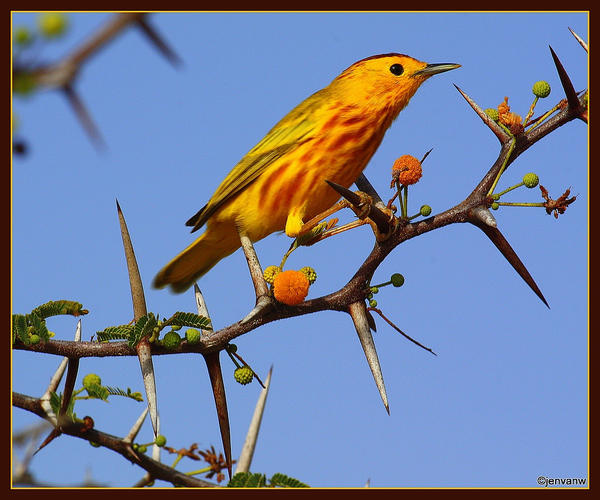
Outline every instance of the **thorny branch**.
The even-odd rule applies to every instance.
[[[268,307],[257,308],[244,319],[205,336],[197,343],[182,342],[177,348],[168,350],[159,344],[149,344],[150,354],[157,355],[188,353],[199,353],[206,357],[217,356],[231,341],[268,323],[279,320],[327,310],[348,313],[356,323],[356,304],[363,304],[369,292],[369,283],[378,267],[394,249],[407,240],[451,224],[469,223],[481,229],[490,239],[543,302],[547,303],[533,279],[498,229],[494,218],[488,210],[492,202],[489,193],[497,177],[524,152],[544,137],[576,118],[587,123],[587,110],[583,97],[576,94],[566,73],[555,53],[550,49],[566,96],[555,115],[540,124],[514,136],[510,135],[490,119],[461,89],[456,88],[501,142],[501,147],[497,158],[473,190],[463,201],[443,212],[416,222],[391,217],[380,197],[365,177],[361,176],[356,183],[363,193],[367,192],[373,201],[368,211],[368,217],[385,237],[378,237],[372,250],[348,282],[338,290],[318,298],[311,299],[293,307],[267,300],[261,283],[255,281],[258,304],[262,298],[268,301]],[[90,426],[82,427],[81,423],[65,422],[63,418],[57,428],[58,432],[95,442],[116,452],[145,469],[152,478],[161,479],[183,486],[212,486],[216,485],[180,473],[176,470],[133,450],[131,442],[99,431]],[[108,343],[51,340],[27,346],[17,342],[13,348],[67,357],[72,364],[84,357],[137,356],[137,351],[126,342],[112,342]],[[31,412],[48,420],[48,416],[42,405],[42,400],[13,392],[13,405]],[[140,22],[139,14],[130,14],[131,18],[120,18],[121,23]],[[342,195],[353,204],[355,194],[341,190]],[[230,441],[223,433],[228,424],[221,426],[226,453]],[[87,57],[91,52],[82,46],[79,57]],[[70,85],[74,72],[61,84]],[[231,471],[231,460],[228,456],[228,466]],[[142,29],[146,32],[147,26],[142,23]],[[370,321],[365,330],[373,327]],[[383,399],[385,391],[380,388]]]

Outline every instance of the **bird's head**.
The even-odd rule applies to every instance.
[[[329,88],[344,101],[371,109],[376,108],[382,109],[387,108],[393,109],[396,113],[403,109],[422,83],[433,75],[460,67],[460,65],[452,63],[428,64],[403,54],[392,53],[373,56],[360,60],[349,67],[333,80]]]

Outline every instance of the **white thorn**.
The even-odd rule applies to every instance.
[[[253,456],[263,414],[270,385],[272,370],[271,366],[266,380],[265,385],[260,394],[252,417],[245,441],[237,463],[235,473],[242,472],[248,472]]]
[[[156,388],[153,364],[150,349],[150,345],[146,343],[140,343],[138,346],[138,357],[143,378],[143,381],[147,398],[147,404],[155,436],[158,432],[158,418],[157,403]]]
[[[359,339],[375,381],[386,410],[389,415],[389,406],[381,369],[371,331],[368,322],[366,312],[366,307],[364,301],[360,301],[350,304],[349,311],[354,323]]]
[[[131,443],[136,437],[148,413],[148,407],[146,407],[136,421],[123,441],[127,443]]]
[[[56,391],[68,364],[68,357],[64,357],[51,379],[47,389],[40,399],[40,403],[45,412],[53,425],[57,425],[57,420],[50,404],[50,393]],[[79,319],[74,337],[75,342],[81,342],[81,319]]]
[[[490,227],[497,228],[497,223],[493,215],[488,209],[481,206],[478,206],[472,210],[472,214],[478,219]]]

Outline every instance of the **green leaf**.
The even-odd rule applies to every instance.
[[[149,313],[145,315],[138,319],[131,335],[129,338],[128,342],[131,347],[135,347],[143,337],[150,336],[154,327],[157,326],[157,319],[153,313]]]
[[[170,325],[181,326],[186,326],[204,329],[207,330],[212,330],[211,322],[209,318],[192,313],[188,312],[175,312],[172,317],[168,320]]]
[[[27,317],[33,327],[36,334],[39,335],[42,340],[45,341],[49,340],[50,336],[49,332],[47,328],[44,320],[40,318],[37,314],[33,313],[27,316]]]
[[[106,402],[110,393],[107,387],[95,384],[88,384],[85,388],[89,397],[94,398],[100,399]]]
[[[115,326],[108,327],[101,331],[97,331],[96,334],[98,341],[102,342],[106,342],[112,340],[128,340],[132,334],[134,329],[134,325],[121,325]]]
[[[49,402],[52,409],[55,415],[58,415],[60,410],[61,402],[61,396],[54,392],[50,392],[50,397]]]
[[[264,487],[266,483],[266,475],[258,473],[242,472],[244,473],[236,473],[231,479],[227,485],[227,487],[243,487],[247,488],[254,487]]]
[[[75,301],[65,300],[59,300],[57,301],[51,301],[39,306],[32,311],[32,314],[35,314],[44,319],[51,316],[62,315],[69,315],[78,316],[88,314],[89,311],[84,309],[81,303]]]
[[[126,397],[138,401],[143,401],[143,398],[140,392],[132,392],[130,388],[127,388],[127,392],[121,389],[116,387],[104,386],[106,387],[102,387],[107,390],[109,395]]]
[[[305,488],[309,487],[308,485],[296,479],[280,473],[275,473],[270,480],[270,486],[275,487]]]
[[[25,315],[17,314],[12,314],[12,322],[13,344],[17,337],[25,344],[29,344],[29,337],[27,331],[27,321]]]

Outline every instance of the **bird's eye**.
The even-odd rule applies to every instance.
[[[400,64],[394,64],[390,66],[390,72],[395,75],[398,76],[402,74],[404,70],[403,66]]]

